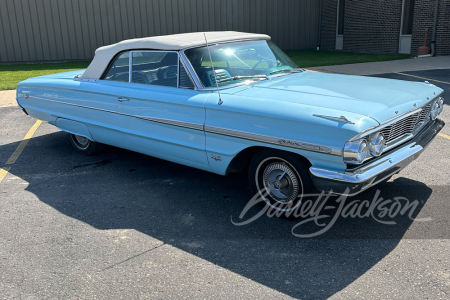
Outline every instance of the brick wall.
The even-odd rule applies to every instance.
[[[374,53],[398,53],[402,11],[402,0],[346,0],[345,5],[344,30],[344,38],[343,51]],[[434,16],[434,9],[436,0],[415,0],[411,51],[411,55],[417,55],[418,47],[423,45],[425,27],[430,29],[426,45],[430,46]],[[337,6],[338,0],[323,0],[322,11],[321,46],[322,50],[335,50],[337,18]],[[436,55],[450,55],[450,0],[440,0],[439,4],[436,43]]]
[[[402,5],[402,0],[372,0],[368,1],[354,0],[346,0],[345,4],[344,27],[344,51],[374,53],[398,53]]]
[[[398,53],[402,3],[402,0],[346,0],[345,4],[344,25],[344,42],[343,51],[374,53]],[[338,0],[323,0],[322,15],[322,41],[321,45],[323,50],[335,50],[337,18],[337,4]]]
[[[416,3],[414,11],[413,26],[413,31],[411,51],[411,55],[417,55],[418,47],[422,46],[424,41],[425,28],[429,28],[427,44],[430,48],[434,18],[435,0],[416,0]],[[450,0],[440,0],[438,14],[438,24],[436,34],[436,55],[450,55]]]
[[[335,50],[336,42],[336,36],[337,14],[337,0],[323,0],[322,9],[322,17],[321,40],[321,50]]]

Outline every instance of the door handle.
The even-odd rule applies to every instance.
[[[131,99],[127,98],[120,97],[116,100],[120,102],[128,101]]]

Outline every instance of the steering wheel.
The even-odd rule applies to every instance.
[[[265,62],[269,65],[269,69],[270,68],[274,65],[273,64],[270,60],[264,59],[262,59],[256,63],[252,68],[253,71],[254,69],[255,71],[256,67]]]

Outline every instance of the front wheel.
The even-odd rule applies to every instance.
[[[314,187],[309,172],[309,166],[307,162],[300,157],[294,154],[277,150],[268,149],[256,153],[250,164],[249,173],[249,179],[252,191],[264,200],[263,205],[267,205],[268,208],[275,211],[275,215],[288,218],[294,217],[295,212],[301,204],[305,195],[311,195],[314,191]]]
[[[91,156],[97,154],[103,150],[104,149],[104,145],[90,140],[87,138],[82,136],[71,134],[69,132],[69,139],[72,145],[75,149],[78,152],[85,155]]]

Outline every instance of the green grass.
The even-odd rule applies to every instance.
[[[385,61],[403,59],[411,58],[413,56],[406,54],[376,54],[354,53],[348,52],[326,51],[305,50],[301,51],[284,51],[299,67],[304,68],[322,66],[337,65],[370,62]]]
[[[301,51],[285,51],[300,67],[304,68],[320,66],[347,64],[355,63],[370,62],[394,60],[410,58],[410,55],[400,54],[370,54],[343,52],[324,51],[305,50]],[[15,89],[19,82],[28,78],[43,75],[74,70],[83,69],[89,65],[89,61],[80,61],[76,62],[51,63],[29,64],[18,64],[0,65],[0,90]]]
[[[18,64],[0,65],[0,90],[4,90],[15,89],[18,83],[28,78],[33,77],[55,73],[70,71],[74,70],[85,69],[89,65],[90,61],[80,61],[78,62],[48,63],[30,64]]]

